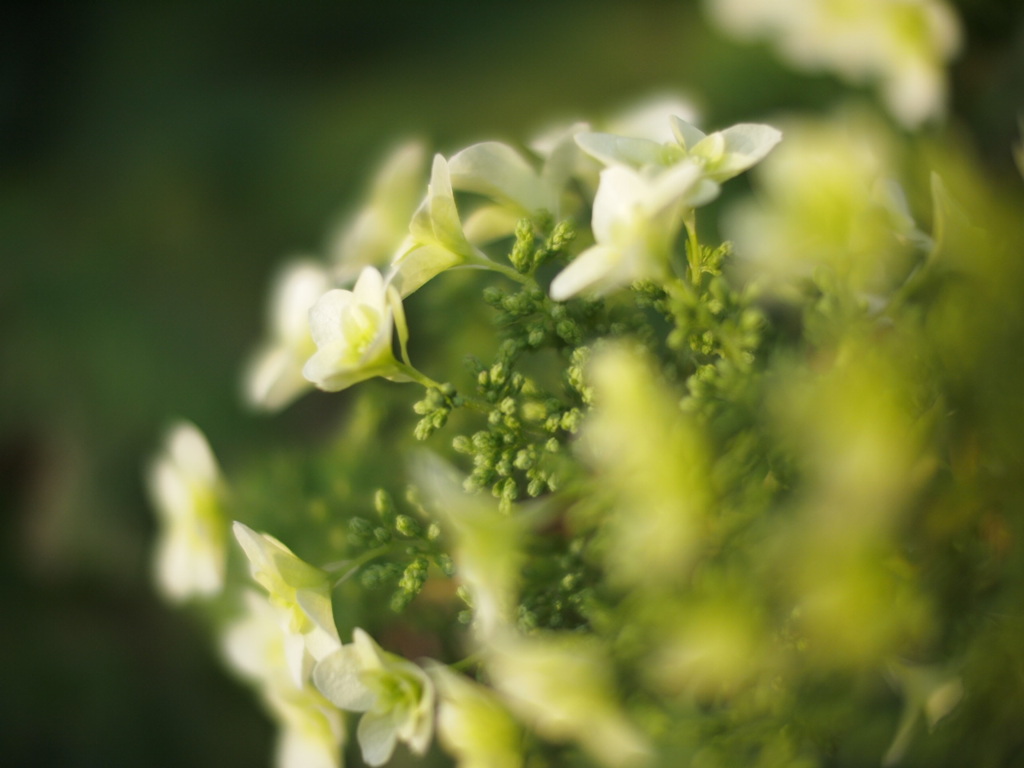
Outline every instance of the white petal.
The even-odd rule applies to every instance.
[[[380,272],[372,267],[366,267],[362,271],[353,289],[353,295],[356,303],[373,307],[382,317],[385,313],[386,306],[385,291],[385,282]]]
[[[617,249],[606,246],[596,245],[582,252],[561,272],[553,280],[550,287],[550,297],[556,301],[564,301],[581,293],[589,291],[599,286],[612,274],[618,271],[621,254]]]
[[[205,437],[199,429],[189,422],[180,422],[173,428],[168,441],[168,453],[173,462],[184,475],[197,482],[212,484],[218,481],[219,474],[218,465]]]
[[[318,263],[310,260],[288,262],[275,278],[270,305],[270,327],[274,337],[283,341],[300,342],[309,336],[308,311],[318,299],[331,288],[326,269]]]
[[[341,289],[333,289],[324,294],[313,306],[309,311],[309,324],[311,336],[318,347],[344,339],[343,332],[343,317],[346,310],[354,303],[355,299],[352,291]]]
[[[690,123],[680,117],[673,115],[670,119],[671,127],[676,140],[682,147],[688,151],[692,151],[693,147],[705,138],[706,134]]]
[[[650,189],[650,185],[638,172],[623,166],[613,166],[601,171],[599,187],[594,199],[592,217],[592,228],[596,241],[600,244],[610,244],[613,239],[613,231],[616,224],[632,217]]]
[[[429,213],[434,242],[455,253],[464,255],[472,252],[472,248],[464,235],[455,202],[448,165],[443,156],[438,154],[434,159],[427,200],[429,208]]]
[[[622,135],[642,137],[663,143],[673,141],[674,135],[670,122],[670,116],[680,116],[692,123],[696,118],[697,113],[694,105],[677,94],[670,93],[650,96],[610,118],[607,127],[610,132]]]
[[[314,668],[312,678],[315,686],[327,699],[340,708],[351,711],[364,712],[372,707],[376,698],[375,694],[361,682],[360,677],[363,668],[357,651],[350,644],[337,649],[320,660]]]
[[[665,152],[665,146],[647,139],[624,137],[606,133],[585,132],[575,135],[575,142],[583,151],[609,166],[624,165],[635,167],[662,163]]]
[[[313,622],[315,626],[313,630],[304,635],[305,643],[310,654],[317,662],[337,650],[341,646],[334,620],[331,598],[328,593],[312,590],[299,590],[296,595],[296,601],[305,613]]]
[[[451,183],[455,188],[488,196],[505,203],[511,203],[518,207],[521,213],[529,214],[540,209],[552,211],[554,207],[554,196],[551,189],[541,180],[536,170],[514,149],[499,142],[485,142],[472,145],[456,154],[448,161]]]
[[[397,259],[388,275],[388,282],[395,287],[403,298],[414,292],[431,279],[442,272],[459,265],[463,262],[463,257],[437,244],[422,244],[414,247]]]
[[[281,345],[274,345],[259,350],[250,361],[243,378],[243,394],[246,404],[255,409],[270,411],[276,411],[285,407],[310,388],[310,382],[303,377],[301,370],[307,356],[298,356],[290,349]],[[313,346],[311,337],[309,346]]]
[[[387,762],[393,754],[396,745],[397,737],[395,720],[397,713],[390,711],[382,714],[368,712],[361,718],[357,731],[357,738],[361,748],[364,761],[371,766],[379,766]]]
[[[764,158],[782,139],[782,133],[771,126],[760,124],[737,124],[720,132],[724,142],[724,156],[721,163],[709,175],[713,180],[722,181],[729,179],[750,168]]]

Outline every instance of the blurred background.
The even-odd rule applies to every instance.
[[[427,2],[137,3],[86,1],[8,4],[0,28],[0,717],[0,754],[5,765],[243,766],[268,764],[271,729],[248,694],[221,672],[197,620],[161,604],[152,587],[149,561],[154,524],[143,486],[143,468],[170,420],[183,416],[200,424],[227,470],[262,447],[300,439],[316,420],[321,396],[311,396],[278,418],[247,414],[239,397],[239,372],[262,332],[266,288],[277,264],[289,254],[322,252],[331,225],[360,194],[374,163],[399,139],[420,134],[446,154],[484,137],[519,141],[552,119],[606,114],[650,94],[675,91],[692,98],[711,128],[793,109],[822,110],[844,89],[829,77],[797,75],[782,67],[765,48],[730,44],[707,27],[698,3],[665,0],[532,2]],[[1018,0],[964,0],[958,4],[967,42],[953,69],[953,131],[963,134],[992,174],[1014,180],[1010,149],[1024,105],[1024,9]]]

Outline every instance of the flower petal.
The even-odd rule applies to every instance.
[[[357,650],[352,645],[343,645],[321,659],[313,669],[312,679],[317,689],[337,707],[350,711],[363,712],[367,711],[373,706],[376,696],[367,686],[362,683],[360,677],[364,668]]]
[[[593,291],[607,281],[610,275],[615,274],[619,271],[622,255],[619,249],[608,246],[596,245],[582,252],[563,270],[553,280],[550,287],[550,297],[556,301],[564,301],[585,292]]]
[[[665,146],[647,139],[626,137],[605,133],[583,132],[575,135],[576,144],[585,152],[609,166],[622,165],[637,167],[653,164],[662,164],[665,156]]]
[[[371,766],[379,766],[387,762],[393,754],[397,740],[397,725],[396,721],[398,714],[393,710],[385,713],[368,712],[361,718],[357,731],[357,738],[361,748],[364,761]]]
[[[491,141],[474,144],[456,154],[448,161],[451,183],[455,188],[488,196],[501,202],[514,204],[525,215],[542,209],[554,212],[554,192],[542,180],[537,172],[517,151],[505,144]]]

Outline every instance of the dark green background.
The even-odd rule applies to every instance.
[[[0,644],[0,762],[6,765],[145,765],[236,766],[266,764],[271,730],[245,693],[220,672],[198,623],[160,603],[152,590],[148,561],[154,527],[142,484],[142,469],[170,418],[186,416],[202,426],[227,468],[271,445],[300,440],[335,404],[316,394],[277,419],[253,418],[238,403],[238,372],[261,331],[265,289],[276,262],[292,252],[319,252],[332,219],[356,198],[373,162],[397,139],[419,133],[448,153],[476,139],[518,139],[551,117],[599,114],[648,93],[675,88],[694,95],[712,128],[794,107],[826,108],[841,91],[829,78],[797,76],[783,70],[763,48],[730,45],[707,30],[695,5],[680,1],[584,2],[257,3],[234,0],[216,3],[30,3],[6,5],[0,25]],[[966,134],[994,175],[1013,177],[1009,148],[1024,101],[1024,26],[1018,2],[962,2],[969,47],[955,66],[955,129]]]

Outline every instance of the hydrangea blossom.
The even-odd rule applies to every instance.
[[[283,408],[313,386],[302,374],[303,365],[316,350],[309,326],[309,309],[331,287],[326,267],[312,260],[296,260],[287,264],[277,276],[271,296],[269,318],[269,339],[251,360],[244,377],[244,392],[247,402],[255,408],[272,411]]]
[[[309,314],[310,330],[317,349],[304,366],[303,375],[321,389],[328,391],[338,391],[369,378],[380,376],[394,380],[406,380],[393,354],[393,330],[397,328],[400,342],[404,348],[407,332],[403,309],[397,292],[385,282],[380,273],[372,267],[365,267],[352,290],[336,289],[327,292],[314,304]]]
[[[157,586],[166,598],[176,602],[195,596],[209,596],[220,592],[223,586],[226,557],[227,523],[221,508],[222,484],[219,467],[206,439],[196,426],[188,422],[179,422],[172,427],[167,436],[164,450],[151,465],[148,475],[148,484],[150,495],[160,517],[161,527],[155,554],[155,572]]]
[[[298,682],[305,678],[313,661],[321,659],[341,645],[334,622],[329,578],[326,573],[302,560],[276,538],[267,534],[257,532],[236,520],[234,524],[234,534],[249,561],[251,574],[254,580],[267,591],[271,603],[282,611],[281,621],[288,634],[286,653],[290,669]]]
[[[371,766],[381,766],[390,759],[398,741],[406,743],[414,753],[422,755],[427,750],[433,729],[435,690],[432,682],[424,670],[412,662],[382,650],[368,634],[357,627],[353,633],[353,642],[340,647],[320,661],[313,670],[314,683],[324,696],[341,709],[364,713],[356,731],[364,760]]]

